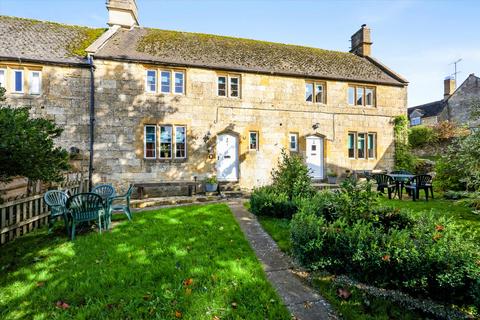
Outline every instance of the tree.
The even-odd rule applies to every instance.
[[[32,180],[41,180],[45,182],[58,182],[62,180],[62,171],[69,169],[67,150],[55,146],[54,139],[59,137],[64,129],[57,127],[54,121],[41,118],[30,118],[29,107],[25,107],[13,108],[9,106],[0,105],[0,181],[8,181],[13,177],[18,176],[22,176]],[[0,103],[5,102],[5,89],[0,86]]]

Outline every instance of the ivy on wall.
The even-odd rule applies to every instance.
[[[405,115],[401,115],[394,118],[394,131],[395,153],[395,170],[403,169],[413,171],[415,166],[415,158],[411,152],[408,140],[409,132],[409,124],[408,119]]]

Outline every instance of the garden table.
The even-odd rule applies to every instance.
[[[405,183],[412,179],[415,175],[409,174],[388,174],[388,176],[392,177],[392,178],[395,182],[398,196],[401,201],[402,199],[402,191],[404,187]]]

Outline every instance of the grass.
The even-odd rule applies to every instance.
[[[25,236],[1,248],[0,265],[0,319],[6,319],[143,319],[251,319],[290,319],[290,314],[266,279],[263,270],[227,206],[222,204],[180,207],[134,214],[133,224],[123,220],[110,232],[100,234],[93,232],[78,236],[74,242],[67,241],[60,228],[55,234],[47,235],[45,229]],[[63,308],[55,306],[60,302],[65,303]]]

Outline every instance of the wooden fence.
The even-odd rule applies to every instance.
[[[48,207],[43,200],[44,192],[0,204],[0,246],[30,232],[47,223],[49,212]],[[88,187],[88,180],[85,180],[81,174],[74,173],[72,174],[67,174],[63,183],[55,188],[63,190],[68,189],[73,194],[86,191]]]

